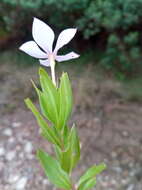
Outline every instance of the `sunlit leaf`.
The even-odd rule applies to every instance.
[[[67,73],[63,73],[60,81],[59,94],[60,101],[58,102],[60,102],[59,119],[60,119],[59,122],[60,128],[63,128],[66,124],[67,120],[68,120],[72,110],[72,92],[70,83]]]
[[[92,166],[92,167],[87,170],[83,176],[81,176],[80,180],[79,178],[78,186],[78,190],[82,190],[79,188],[84,184],[88,182],[88,181],[92,179],[96,180],[96,176],[101,173],[105,168],[106,170],[106,166],[103,162],[102,164]],[[92,181],[91,183],[93,183]]]
[[[25,101],[25,102],[27,106],[33,113],[36,118],[39,125],[41,127],[43,136],[48,139],[48,141],[52,142],[52,143],[60,146],[60,141],[59,139],[52,128],[48,126],[48,124],[47,123],[38,111],[35,106],[29,98],[28,97]]]
[[[40,150],[38,150],[37,155],[38,159],[40,160],[41,164],[44,169],[45,173],[49,179],[55,186],[59,188],[68,189],[68,190],[71,189],[71,182],[68,175],[61,167],[58,161],[54,159],[46,153],[44,151]]]

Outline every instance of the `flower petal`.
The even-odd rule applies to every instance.
[[[47,54],[41,51],[40,49],[34,41],[30,41],[28,42],[27,42],[22,45],[21,45],[19,49],[23,51],[33,57],[38,58],[47,58]]]
[[[68,43],[70,42],[68,41],[72,41],[71,40],[74,36],[77,30],[78,29],[72,28],[68,28],[70,29],[63,30],[59,35],[59,36],[57,40],[56,46],[54,51],[56,54],[58,50],[62,47]]]
[[[54,39],[54,33],[52,29],[46,24],[40,20],[36,18],[34,18],[32,30],[32,34],[35,41],[42,49],[48,53],[50,52],[50,53],[52,52],[52,48]]]
[[[71,52],[65,55],[60,56],[56,56],[55,59],[59,62],[66,61],[72,59],[78,58],[80,55],[73,52]]]
[[[48,67],[50,67],[50,63],[47,59],[45,60],[39,60],[41,65]]]

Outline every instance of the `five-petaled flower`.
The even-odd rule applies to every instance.
[[[53,51],[53,44],[55,36],[53,30],[46,24],[42,21],[36,18],[34,18],[32,30],[32,33],[34,41],[29,41],[23,44],[20,48],[20,49],[31,56],[39,59],[40,63],[41,64],[45,66],[53,66],[50,64],[54,63],[54,60],[59,61],[57,62],[65,61],[79,57],[79,55],[73,52],[71,52],[65,55],[57,55],[59,49],[68,43],[74,36],[77,30],[76,28],[71,28],[63,30],[59,35],[59,36],[55,47]]]

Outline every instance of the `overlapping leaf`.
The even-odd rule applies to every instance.
[[[48,126],[47,122],[44,119],[38,111],[34,105],[31,101],[30,99],[26,99],[25,102],[27,106],[33,113],[36,118],[39,125],[41,127],[43,136],[48,139],[48,141],[52,142],[52,143],[57,145],[60,146],[61,146],[59,137],[56,134],[52,128]]]
[[[59,113],[59,98],[58,93],[56,88],[53,84],[50,78],[46,72],[45,73],[44,69],[40,68],[39,72],[40,78],[40,82],[42,89],[42,91],[36,88],[36,90],[37,90],[40,102],[40,105],[43,113],[46,118],[50,121],[57,127],[58,127]]]
[[[43,168],[44,168],[45,172],[45,173],[51,182],[59,188],[70,190],[72,185],[71,186],[71,182],[70,179],[68,175],[61,167],[58,161],[54,159],[46,153],[44,151],[40,150],[38,150],[37,155],[37,156],[39,159]]]
[[[82,175],[78,183],[78,187],[77,190],[87,190],[93,187],[93,183],[95,186],[96,180],[96,176],[102,172],[106,167],[106,166],[105,164],[101,164],[99,165],[95,165],[87,170],[83,176]]]
[[[77,190],[89,190],[95,186],[96,182],[96,178],[92,178],[87,180],[82,183],[81,184]]]
[[[70,83],[67,73],[63,73],[60,81],[59,94],[60,109],[59,112],[59,122],[60,128],[63,128],[65,126],[68,119],[71,113],[72,109],[72,92]]]
[[[78,136],[76,131],[75,126],[73,126],[69,134],[68,133],[68,138],[66,140],[66,147],[65,145],[64,150],[61,150],[57,145],[55,148],[58,159],[60,162],[62,168],[68,173],[70,173],[72,170],[76,165],[80,158],[80,146]]]

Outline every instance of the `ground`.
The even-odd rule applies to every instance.
[[[63,69],[70,72],[72,82],[74,98],[74,108],[70,122],[70,126],[74,122],[77,126],[82,146],[81,150],[82,154],[78,168],[74,172],[74,180],[77,180],[82,173],[90,166],[95,163],[105,162],[107,165],[107,170],[98,176],[97,184],[95,189],[100,190],[104,189],[111,190],[142,190],[142,105],[141,101],[134,99],[135,96],[128,94],[128,89],[133,88],[130,84],[129,88],[124,86],[118,81],[110,79],[108,76],[98,76],[96,71],[91,65],[87,65],[83,72],[80,68],[74,69],[75,67]],[[45,176],[35,156],[36,150],[37,148],[42,147],[48,152],[52,154],[52,148],[49,143],[40,137],[38,126],[31,112],[27,110],[23,103],[23,99],[28,96],[34,100],[37,106],[38,102],[31,86],[28,81],[32,78],[37,82],[37,67],[17,68],[19,67],[12,65],[10,68],[2,64],[0,75],[0,84],[1,88],[0,99],[1,114],[0,125],[0,190],[49,190],[53,189],[47,178]],[[59,68],[58,75],[59,76],[62,68]]]

